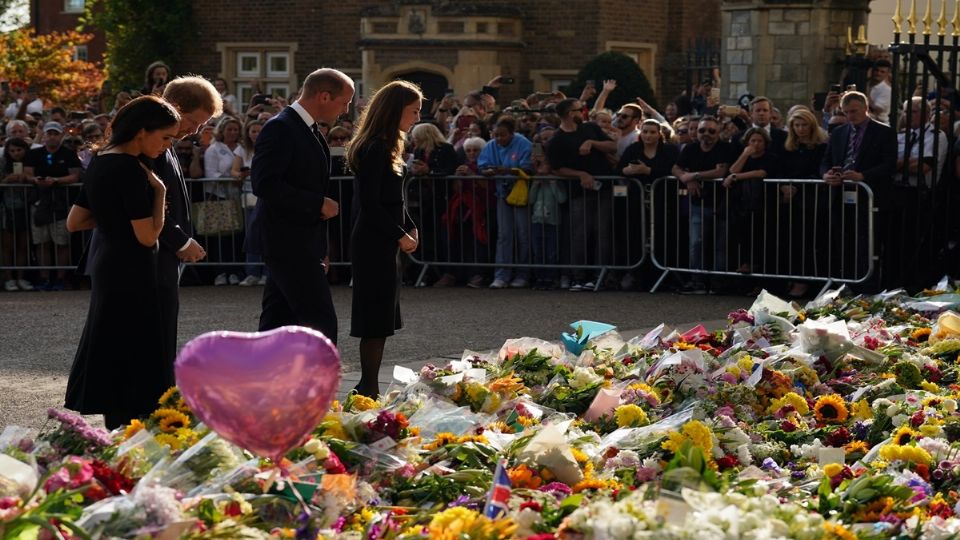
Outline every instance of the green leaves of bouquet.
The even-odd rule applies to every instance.
[[[540,353],[535,347],[524,354],[517,354],[506,359],[501,366],[501,375],[505,375],[512,372],[523,380],[524,384],[529,387],[542,386],[546,385],[554,375],[555,368],[550,362],[551,356]]]
[[[662,489],[679,492],[681,488],[685,487],[698,490],[720,491],[724,485],[722,477],[710,466],[710,462],[701,448],[695,445],[690,441],[686,441],[681,445],[665,468],[662,483]]]

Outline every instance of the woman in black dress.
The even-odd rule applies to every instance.
[[[779,266],[775,272],[792,275],[826,275],[828,247],[827,236],[830,217],[822,211],[828,208],[841,208],[829,203],[830,188],[813,184],[782,184],[780,188],[779,205]],[[793,179],[821,179],[820,166],[826,151],[828,134],[820,125],[816,116],[809,109],[797,108],[789,117],[787,123],[788,133],[782,158],[781,177]],[[793,281],[787,294],[792,298],[800,298],[807,294],[808,283],[803,281]]]
[[[157,279],[157,240],[164,223],[165,185],[140,160],[146,158],[151,163],[171,144],[178,130],[180,117],[175,109],[159,97],[145,96],[134,100],[120,110],[111,125],[109,141],[92,160],[86,172],[81,195],[69,213],[66,227],[72,232],[97,228],[97,247],[89,255],[88,266],[92,281],[91,302],[84,329],[68,381],[65,406],[84,414],[102,413],[108,428],[117,428],[132,419],[153,411],[161,394],[174,383],[172,362],[165,361]]]
[[[404,136],[419,119],[423,95],[414,84],[404,81],[393,81],[380,89],[372,98],[359,120],[357,133],[348,150],[347,157],[350,168],[354,171],[354,207],[358,212],[351,238],[353,289],[351,336],[360,338],[361,379],[355,390],[360,394],[375,397],[379,394],[378,375],[386,339],[402,326],[399,305],[400,274],[398,264],[398,252],[412,253],[418,245],[418,232],[405,210],[403,191],[404,166],[402,157]]]

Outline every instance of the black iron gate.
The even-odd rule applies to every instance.
[[[955,2],[951,22],[947,18],[947,0],[941,0],[939,14],[935,20],[928,0],[925,14],[919,19],[916,0],[909,0],[910,10],[908,17],[903,20],[899,0],[894,17],[894,40],[890,47],[892,84],[890,122],[900,137],[897,172],[878,221],[880,234],[886,239],[881,256],[881,278],[886,286],[899,284],[914,289],[929,285],[945,273],[960,279],[960,214],[952,206],[957,197],[956,128],[960,103],[956,87],[960,46],[960,2]],[[908,25],[904,33],[901,26],[904,22]],[[915,151],[916,160],[909,159]]]

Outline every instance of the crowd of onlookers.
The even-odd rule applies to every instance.
[[[592,290],[600,287],[634,289],[649,276],[641,269],[603,274],[574,268],[638,262],[644,249],[639,220],[642,208],[636,190],[649,190],[655,179],[675,176],[675,183],[662,185],[677,202],[673,206],[655,198],[662,217],[676,221],[677,265],[695,270],[823,276],[844,258],[825,249],[816,257],[802,253],[864,234],[857,220],[829,208],[848,206],[840,181],[862,181],[875,190],[882,222],[902,198],[886,183],[922,192],[953,181],[960,163],[947,163],[957,139],[953,121],[958,103],[944,96],[916,96],[906,103],[898,125],[872,139],[861,135],[865,121],[888,122],[890,111],[889,61],[879,60],[871,70],[869,87],[862,93],[853,88],[832,88],[817,101],[782,109],[764,96],[743,96],[738,105],[721,105],[712,88],[720,82],[710,77],[657,110],[639,98],[614,110],[605,106],[618,83],[613,79],[587,86],[578,97],[543,91],[506,104],[500,101],[501,76],[463,96],[448,95],[424,104],[424,120],[409,133],[408,173],[418,178],[408,191],[408,204],[424,235],[423,260],[438,261],[425,280],[436,287],[464,284],[470,287]],[[148,66],[143,89],[96,96],[85,111],[68,111],[45,102],[32,87],[15,81],[3,86],[4,121],[3,184],[2,203],[0,266],[5,290],[61,289],[72,284],[66,270],[30,270],[30,266],[70,266],[76,264],[83,243],[67,234],[64,223],[74,192],[66,186],[80,182],[92,148],[107,128],[114,111],[138,94],[160,92],[173,73],[160,62]],[[246,222],[255,203],[249,171],[260,127],[296,96],[267,96],[256,91],[248,104],[240,104],[223,79],[214,80],[224,100],[224,115],[206,124],[198,136],[177,141],[175,150],[186,178],[205,180],[190,183],[191,201],[233,200]],[[242,251],[244,225],[205,239],[210,264],[195,277],[213,285],[263,285],[266,278],[257,258]],[[333,184],[343,217],[330,228],[331,262],[346,262],[353,186],[346,180]],[[333,176],[350,176],[342,154],[354,132],[351,118],[320,127],[333,151]],[[899,150],[883,148],[876,169],[866,170],[869,151],[896,131]],[[711,285],[694,271],[676,284],[683,292],[702,293]],[[784,183],[764,188],[762,181],[769,178],[820,180],[823,194],[812,195],[808,185]],[[809,283],[796,278],[787,291],[794,296],[805,295]],[[349,281],[348,267],[334,264],[332,281]],[[783,247],[775,256],[760,248],[760,238]],[[521,194],[517,178],[533,176]],[[881,231],[877,252],[884,256],[885,237]],[[794,256],[805,262],[780,265]],[[840,163],[830,152],[841,147]],[[903,256],[889,248],[887,257]]]

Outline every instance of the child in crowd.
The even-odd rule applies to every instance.
[[[559,260],[558,229],[560,222],[560,205],[567,201],[567,193],[565,188],[560,186],[558,180],[533,180],[529,194],[529,201],[532,207],[531,220],[532,224],[531,229],[533,256],[533,264],[558,264]],[[557,287],[558,268],[546,268],[537,272],[537,278],[533,288],[541,290],[549,290]],[[537,175],[549,174],[549,165],[544,161],[539,164]]]

